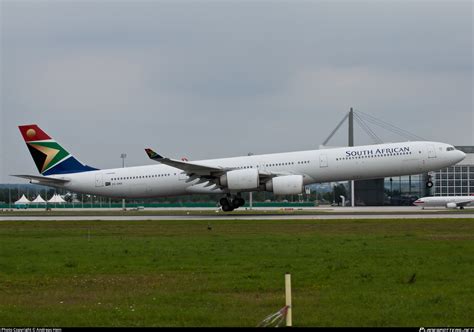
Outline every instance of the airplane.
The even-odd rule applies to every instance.
[[[447,208],[455,208],[459,207],[460,209],[464,209],[464,207],[470,204],[474,203],[474,195],[469,196],[442,196],[424,197],[417,200],[412,204],[418,206],[422,206],[423,210],[426,207],[436,207],[443,206]]]
[[[220,194],[224,196],[218,201],[223,211],[228,212],[245,205],[242,192],[267,191],[277,195],[291,195],[303,193],[306,185],[315,183],[370,179],[422,173],[440,169],[457,163],[465,158],[465,154],[448,144],[428,141],[420,141],[290,152],[193,161],[174,159],[162,156],[151,149],[144,149],[150,158],[160,164],[156,165],[108,169],[100,169],[83,164],[35,124],[18,126],[40,174],[39,175],[12,175],[29,180],[32,183],[61,188],[78,193],[90,194],[116,198],[147,198],[196,194]]]

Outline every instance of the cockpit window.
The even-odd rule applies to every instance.
[[[447,147],[447,151],[453,151],[456,149],[453,147]]]

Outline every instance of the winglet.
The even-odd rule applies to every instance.
[[[145,151],[150,159],[154,160],[162,164],[176,168],[180,169],[190,175],[195,174],[200,175],[204,175],[209,176],[216,172],[222,172],[224,168],[218,167],[208,166],[200,164],[188,162],[189,161],[183,161],[161,156],[150,148],[146,148]]]
[[[160,155],[156,153],[156,152],[149,148],[146,148],[145,150],[150,159],[156,160],[163,159],[165,159]]]

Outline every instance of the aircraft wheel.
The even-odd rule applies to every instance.
[[[236,197],[232,202],[232,204],[234,208],[238,208],[244,205],[245,204],[245,200],[239,197]]]
[[[222,210],[225,212],[230,212],[234,210],[229,204],[225,204],[223,205],[222,206]]]
[[[426,183],[426,187],[430,188],[433,187],[433,182],[431,181],[427,181]]]
[[[219,202],[221,206],[228,205],[230,205],[229,201],[226,197],[222,197],[224,198],[221,198]]]

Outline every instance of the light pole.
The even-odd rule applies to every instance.
[[[127,156],[127,154],[123,153],[121,154],[122,162],[122,168],[125,168],[125,159]],[[125,198],[123,198],[122,201],[122,210],[126,210],[125,205]]]
[[[391,176],[390,181],[390,203],[392,206],[393,198],[393,179]]]

